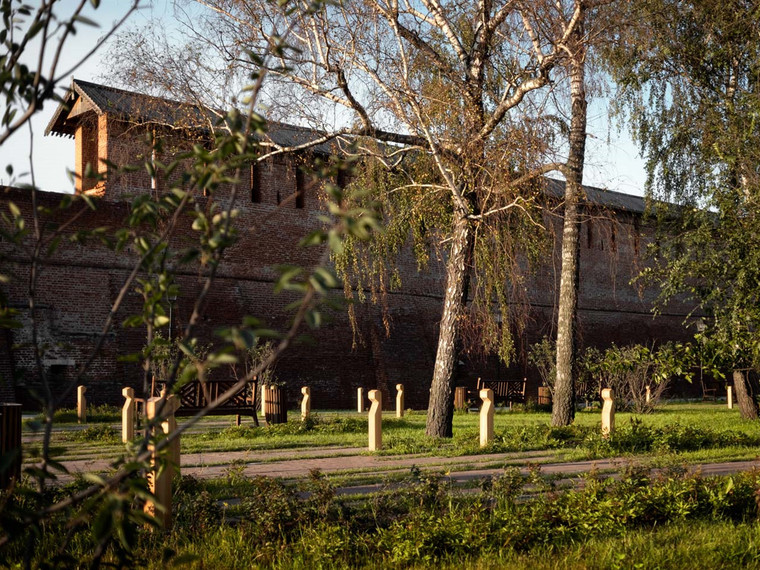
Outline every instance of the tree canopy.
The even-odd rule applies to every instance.
[[[434,240],[446,244],[446,280],[438,348],[428,416],[428,435],[451,436],[453,367],[472,276],[482,329],[490,332],[503,357],[508,358],[511,348],[506,327],[497,326],[498,321],[508,322],[510,312],[506,289],[517,262],[515,243],[529,223],[518,219],[530,211],[531,181],[558,166],[549,156],[551,125],[540,111],[543,103],[539,90],[549,85],[553,71],[565,54],[580,13],[580,2],[541,2],[526,4],[507,2],[407,2],[367,0],[330,5],[316,14],[293,10],[290,5],[234,1],[205,1],[208,11],[187,21],[190,39],[216,51],[224,67],[244,71],[259,64],[256,54],[266,46],[275,45],[283,29],[293,29],[292,46],[279,50],[266,66],[270,78],[269,111],[323,130],[338,141],[351,137],[367,137],[382,144],[366,155],[397,166],[404,154],[427,166],[426,173],[412,167],[404,171],[404,180],[393,186],[393,198],[413,207],[389,242],[409,231],[420,238],[423,223]],[[436,200],[442,207],[427,207]]]
[[[627,20],[640,23],[620,30],[616,46],[607,55],[642,150],[647,157],[648,185],[651,195],[671,205],[659,204],[661,238],[651,246],[653,265],[645,271],[644,277],[660,283],[664,300],[686,293],[695,307],[708,312],[708,335],[723,345],[723,351],[735,367],[760,366],[760,344],[755,336],[760,318],[760,144],[760,6],[757,2],[704,0],[684,3],[661,0],[648,0],[631,3]]]

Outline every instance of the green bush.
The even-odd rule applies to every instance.
[[[172,507],[175,530],[192,535],[200,535],[208,532],[217,527],[222,521],[222,510],[218,503],[196,478],[188,475],[175,479]]]
[[[65,432],[61,434],[60,439],[64,441],[85,442],[98,442],[102,443],[115,444],[120,441],[120,436],[116,429],[109,425],[105,424],[101,424],[87,427],[81,430],[74,430]]]
[[[245,520],[248,524],[251,539],[264,542],[285,538],[297,525],[299,521],[298,497],[294,488],[286,486],[281,480],[259,476],[252,479],[253,486],[250,494],[243,499],[242,504]]]
[[[169,535],[139,528],[134,552],[126,553],[113,543],[103,559],[104,565],[127,559],[138,565],[150,560],[157,567],[197,556],[203,567],[285,567],[292,568],[461,566],[493,555],[511,561],[529,553],[561,552],[563,548],[631,533],[639,529],[662,528],[674,523],[705,521],[730,521],[734,524],[757,520],[760,491],[760,473],[754,472],[727,477],[705,478],[678,468],[663,470],[653,476],[647,469],[635,466],[624,469],[619,480],[587,474],[581,489],[557,490],[542,482],[537,466],[528,478],[512,467],[485,484],[482,494],[453,494],[444,478],[412,469],[408,483],[387,493],[345,502],[336,501],[333,487],[316,471],[300,489],[274,479],[254,478],[242,502],[242,519],[226,522],[216,501],[207,493],[207,484],[185,476],[177,484],[174,498],[175,528]],[[53,559],[62,536],[68,532],[76,512],[65,512],[31,542],[32,560]],[[77,553],[92,545],[88,528],[81,525],[59,563],[76,565]],[[1,551],[1,563],[12,566],[22,563],[25,544]],[[19,500],[12,498],[0,518],[5,526],[9,521],[8,506],[18,506]],[[79,482],[60,492],[69,494],[82,487]]]
[[[121,409],[116,406],[105,404],[100,405],[89,405],[87,408],[87,419],[88,423],[112,423],[121,421]],[[53,420],[56,424],[65,423],[78,423],[77,409],[73,408],[60,408],[54,412]],[[44,421],[43,414],[38,414],[33,419],[24,421],[27,425]]]

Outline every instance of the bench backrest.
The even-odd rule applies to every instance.
[[[504,398],[515,397],[524,397],[526,386],[526,378],[521,379],[507,380],[485,380],[479,379],[478,384],[478,390],[485,389],[489,389],[493,390],[495,396]]]
[[[182,387],[179,393],[180,405],[175,415],[180,416],[193,415],[223,394],[238,382],[234,379],[207,381],[202,385],[198,380],[193,381]],[[254,406],[256,392],[254,382],[250,380],[228,400],[211,412],[215,415],[240,414],[255,414]]]

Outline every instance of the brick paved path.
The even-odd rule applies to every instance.
[[[602,471],[617,471],[631,462],[631,458],[612,458],[589,461],[551,462],[556,456],[545,451],[477,455],[456,457],[404,456],[385,456],[366,453],[366,448],[340,448],[334,447],[260,452],[222,452],[187,454],[182,455],[182,473],[205,479],[224,477],[232,467],[246,476],[259,476],[280,477],[291,480],[304,478],[315,468],[329,475],[365,473],[378,478],[416,466],[424,471],[444,472],[453,483],[464,483],[500,474],[505,466],[514,465],[527,474],[531,464],[540,463],[543,474],[561,477],[579,475],[595,469]],[[690,467],[706,476],[723,475],[760,468],[760,458],[750,461],[707,463]],[[71,473],[108,470],[109,461],[104,459],[63,461]],[[368,492],[379,489],[379,485],[362,485],[341,489],[342,493]],[[69,477],[63,476],[60,481],[66,481]]]

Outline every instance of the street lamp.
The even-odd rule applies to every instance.
[[[168,336],[168,340],[170,341],[172,340],[173,324],[173,305],[177,298],[176,294],[168,297],[169,305],[169,321]]]

